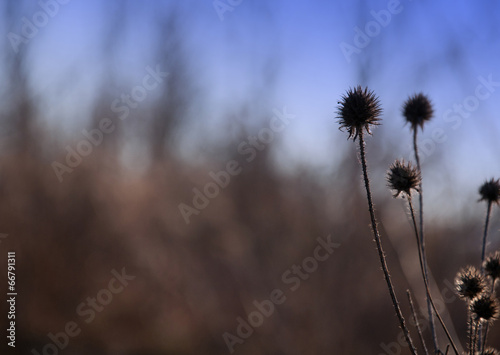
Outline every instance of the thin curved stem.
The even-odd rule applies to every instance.
[[[383,250],[375,216],[367,170],[363,132],[361,131],[359,135],[359,141],[360,159],[362,167],[364,181],[367,197],[372,229],[380,261],[386,282],[388,287],[392,302],[407,343],[412,354],[416,355],[417,352],[414,346],[408,329],[405,323],[405,320],[399,305],[393,286]]]
[[[483,266],[485,258],[486,245],[488,230],[489,221],[491,212],[492,201],[488,201],[487,211],[484,229],[483,238],[482,248],[481,261],[481,269],[484,275],[484,268]]]
[[[410,310],[411,310],[414,322],[415,322],[415,326],[417,330],[421,344],[426,355],[428,355],[428,352],[427,347],[425,343],[420,325],[417,316],[412,299],[411,294],[409,290],[407,290],[407,295],[410,306]]]
[[[472,355],[473,355],[473,322],[472,315],[469,310],[469,330],[468,328],[469,335],[469,354]]]
[[[489,327],[489,323],[486,323],[486,326],[484,328],[484,333],[482,341],[481,349],[480,349],[483,355],[484,353],[485,346],[486,344],[487,338]]]
[[[472,344],[472,349],[471,354],[475,354],[476,350],[477,339],[479,326],[479,322],[477,321],[475,321],[473,333]]]
[[[483,355],[486,345],[487,337],[489,329],[489,321],[484,328],[484,334],[482,337],[482,343],[480,339],[477,341],[481,342],[479,344],[479,349],[478,349]],[[491,287],[489,295],[492,296],[494,291],[496,279],[493,279],[492,284],[491,282]],[[482,332],[483,329],[482,328],[484,327],[480,326]]]
[[[488,201],[486,217],[484,228],[483,239],[482,243],[481,264],[481,271],[484,276],[484,265],[486,250],[487,238],[489,222],[490,217],[491,213],[492,202]],[[479,350],[483,347],[481,343],[482,337],[481,337],[483,329],[483,327],[481,323],[478,327],[479,336],[478,339],[478,344]]]
[[[423,205],[423,197],[422,178],[419,185],[419,216],[420,238],[420,245],[422,250],[423,272],[425,273],[425,277],[428,281],[428,270],[426,253],[425,248],[424,228]],[[433,312],[432,307],[430,300],[426,296],[427,308],[428,312],[430,329],[432,336],[433,343],[436,354],[439,350]],[[422,172],[420,163],[420,159],[418,150],[417,137],[418,128],[414,126],[413,133],[413,142],[415,158],[418,170],[422,177]]]
[[[431,296],[427,278],[425,277],[425,273],[423,267],[422,253],[421,250],[420,239],[418,236],[418,231],[415,216],[414,210],[411,198],[411,195],[407,195],[412,220],[417,243],[417,247],[419,256],[419,261],[425,287],[426,294],[427,298],[430,302],[436,316],[440,322],[443,329],[453,349],[457,355],[459,354],[458,350],[455,345],[451,336],[444,322],[437,309]]]

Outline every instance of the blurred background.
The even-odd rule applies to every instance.
[[[368,160],[381,235],[404,314],[411,319],[405,289],[411,289],[421,322],[427,326],[417,255],[404,199],[393,199],[384,179],[388,167],[397,157],[412,160],[410,127],[404,123],[400,108],[408,96],[421,91],[432,99],[436,115],[419,135],[423,165],[427,251],[436,299],[455,339],[466,345],[466,308],[451,289],[458,268],[479,263],[486,204],[478,202],[478,187],[488,178],[499,177],[500,41],[500,6],[497,2],[366,1],[330,2],[237,0],[177,1],[80,1],[76,0],[2,1],[0,7],[0,230],[1,270],[7,269],[7,251],[16,251],[17,302],[16,347],[7,349],[14,354],[227,354],[408,354],[403,344],[372,239],[355,144],[337,129],[336,104],[347,88],[362,84],[377,92],[384,110],[382,123],[367,140]],[[269,300],[275,288],[284,294],[271,315],[256,316],[256,302]],[[495,205],[492,214],[488,252],[499,249],[499,212]],[[325,260],[312,259],[318,247],[329,241],[337,246]],[[491,328],[490,344],[500,348],[500,324]],[[0,325],[6,330],[8,303],[1,302]],[[241,326],[253,311],[255,327]],[[1,290],[7,289],[6,270],[0,275]]]

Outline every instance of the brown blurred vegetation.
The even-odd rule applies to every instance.
[[[14,153],[2,159],[1,214],[2,231],[10,235],[0,247],[17,252],[18,306],[18,341],[20,354],[26,354],[35,345],[39,351],[48,340],[47,333],[60,332],[71,319],[81,325],[82,333],[71,340],[64,354],[224,354],[227,350],[221,337],[225,331],[235,333],[237,317],[244,317],[254,309],[251,302],[267,299],[272,289],[282,288],[288,298],[244,344],[235,346],[238,354],[354,354],[382,352],[379,343],[397,341],[398,329],[370,236],[365,203],[357,179],[359,175],[354,155],[347,157],[341,171],[330,177],[331,187],[322,187],[308,172],[286,179],[275,174],[263,156],[237,177],[189,225],[185,224],[178,210],[179,201],[190,201],[192,187],[205,179],[209,167],[189,168],[167,155],[150,173],[131,180],[119,171],[115,158],[104,151],[82,164],[61,183],[57,181],[46,159],[25,153]],[[442,229],[427,226],[430,266],[441,290],[444,280],[452,281],[458,267],[473,259],[465,242],[472,235],[480,235],[480,223],[457,221],[457,225]],[[293,293],[281,281],[283,272],[312,254],[317,238],[329,235],[342,245]],[[76,306],[108,285],[111,270],[124,268],[136,278],[87,326],[76,313]],[[385,232],[383,237],[400,298],[408,316],[404,293],[409,284],[399,267],[399,260]],[[391,228],[391,236],[403,240],[405,253],[415,253],[410,227],[400,210],[396,226]],[[448,306],[462,340],[465,334],[465,314],[462,303],[456,300]],[[378,205],[379,216],[384,216],[384,227],[392,223],[389,205],[403,202],[390,200]],[[498,330],[495,326],[490,337],[493,343]],[[4,302],[0,310],[5,315],[7,310]],[[6,284],[4,272],[0,282]],[[418,280],[411,286],[420,287]]]
[[[297,168],[295,176],[287,176],[277,173],[270,158],[271,146],[261,153],[198,215],[187,225],[178,210],[179,202],[191,204],[193,187],[201,188],[209,179],[208,172],[222,170],[225,164],[218,159],[197,165],[182,161],[172,151],[179,124],[186,119],[186,103],[193,99],[188,73],[173,40],[158,55],[173,74],[166,82],[170,96],[162,99],[146,112],[150,120],[140,121],[147,136],[149,170],[138,173],[125,169],[119,157],[119,142],[125,139],[124,128],[115,132],[60,183],[51,167],[53,160],[63,161],[65,144],[75,145],[76,141],[59,141],[37,119],[37,113],[24,79],[29,73],[22,64],[24,59],[22,52],[10,62],[12,100],[8,113],[2,116],[4,127],[11,127],[0,160],[0,231],[9,235],[1,244],[3,271],[7,250],[15,250],[17,255],[17,347],[13,353],[28,354],[33,347],[40,351],[49,340],[46,334],[62,332],[67,321],[75,321],[83,330],[61,354],[228,354],[222,336],[225,331],[235,334],[237,317],[245,318],[254,308],[251,302],[267,299],[274,288],[284,289],[287,299],[243,345],[236,345],[236,354],[383,354],[380,343],[396,342],[399,331],[368,225],[369,220],[354,147],[332,173],[321,177],[306,169]],[[459,217],[449,225],[427,225],[428,260],[439,290],[445,287],[444,279],[452,282],[458,268],[480,257],[473,238],[481,236],[481,221]],[[393,200],[388,192],[385,198],[375,201],[389,263],[405,314],[410,319],[404,290],[411,288],[420,296],[422,284],[418,274],[410,279],[400,266],[405,257],[417,257],[403,201]],[[281,280],[283,272],[312,254],[318,239],[330,235],[341,246],[293,293]],[[113,268],[137,277],[87,325],[76,313],[77,305],[107,287]],[[465,311],[462,302],[455,300],[447,306],[457,334],[465,340]],[[370,142],[369,157],[385,168],[394,157]],[[237,159],[236,148],[240,140],[235,138],[221,151],[213,147],[214,155]],[[373,185],[384,185],[384,169],[373,166]],[[0,308],[0,328],[6,329],[7,304],[2,302]],[[98,103],[91,122],[98,121],[109,102]],[[490,335],[491,344],[500,347],[499,327],[495,326]],[[6,272],[1,272],[0,285],[6,285]]]

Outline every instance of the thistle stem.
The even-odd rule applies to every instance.
[[[481,350],[484,354],[485,345],[486,347],[487,336],[489,328],[489,322],[487,322],[485,327],[484,332],[482,343],[480,344],[481,348]],[[494,291],[496,279],[493,279],[492,284],[491,282],[490,296],[492,296]]]
[[[469,310],[469,313],[469,350],[469,354],[472,355],[473,355],[472,350],[473,352],[473,322],[472,315]]]
[[[419,185],[419,218],[420,240],[420,245],[422,252],[422,257],[424,277],[428,280],[428,270],[426,253],[425,248],[424,228],[423,209],[423,197],[422,178]],[[426,297],[427,307],[428,312],[430,329],[432,336],[433,343],[435,352],[437,353],[439,349],[435,325],[433,312],[431,303],[428,297]],[[420,162],[417,140],[417,136],[418,128],[415,126],[413,130],[413,141],[414,151],[417,168],[422,177],[422,172]]]
[[[411,195],[407,195],[413,225],[416,239],[417,243],[417,247],[419,256],[419,261],[425,287],[426,296],[429,301],[430,302],[436,316],[440,322],[443,329],[454,351],[458,355],[459,353],[447,328],[435,305],[431,295],[429,287],[427,278],[425,277],[425,273],[423,268],[422,249],[420,243],[414,210],[412,202]],[[440,352],[440,350],[436,350],[436,353]]]
[[[480,349],[483,354],[484,352],[485,347],[487,339],[487,338],[489,327],[489,323],[486,323],[486,326],[484,328],[484,333],[482,342],[481,349]]]
[[[481,262],[481,269],[483,276],[484,274],[484,264],[486,249],[486,245],[488,230],[489,222],[491,211],[492,201],[488,201],[486,217],[484,229],[482,245]],[[481,334],[483,330],[482,324],[478,326],[479,331],[478,344],[479,349],[485,345],[482,346],[481,341]]]
[[[476,348],[477,338],[479,325],[477,320],[474,325],[473,335],[472,342],[472,347],[471,354],[474,355],[476,350]]]
[[[483,266],[485,258],[486,244],[487,236],[488,232],[488,228],[491,211],[492,202],[488,201],[487,211],[484,229],[481,259],[481,268],[483,275],[484,273],[484,266]]]
[[[359,143],[360,157],[362,168],[364,181],[367,197],[372,229],[379,256],[380,261],[386,282],[388,287],[392,302],[407,343],[408,343],[410,350],[413,355],[417,354],[407,327],[396,296],[386,261],[385,254],[383,250],[375,216],[367,170],[365,151],[365,144],[362,130],[359,134]]]
[[[419,338],[423,348],[426,355],[428,355],[428,351],[425,343],[421,329],[413,303],[410,291],[408,289],[407,291],[407,295],[410,306],[410,309],[412,313],[413,319],[415,323],[416,328],[418,332]]]

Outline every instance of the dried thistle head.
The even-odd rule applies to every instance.
[[[498,278],[500,277],[500,251],[499,253],[498,251],[493,254],[492,254],[484,261],[483,265],[486,275],[490,276],[493,280],[494,281]]]
[[[493,348],[489,347],[485,349],[484,349],[482,353],[484,355],[500,355],[500,352],[497,350]],[[480,352],[476,353],[479,354],[479,353]]]
[[[498,318],[499,306],[497,300],[493,297],[487,294],[483,294],[473,299],[470,305],[470,310],[474,317],[476,321],[492,322]]]
[[[433,112],[434,112],[430,100],[422,93],[418,93],[411,96],[406,100],[403,106],[403,114],[407,122],[411,124],[413,130],[416,130],[419,125],[423,129],[424,123],[432,118]]]
[[[396,160],[390,167],[387,176],[388,187],[396,192],[394,197],[398,197],[401,192],[405,193],[407,196],[411,195],[411,189],[418,191],[418,188],[421,182],[421,176],[420,171],[409,162],[405,164],[404,160]]]
[[[490,181],[486,181],[483,185],[482,184],[479,190],[479,194],[481,195],[481,199],[478,201],[482,201],[484,200],[488,202],[489,203],[495,203],[499,204],[500,202],[500,182],[498,179],[496,180],[492,178]]]
[[[485,288],[485,284],[484,279],[480,272],[473,266],[469,266],[464,269],[460,270],[455,279],[456,290],[460,298],[467,300],[471,300],[478,296],[483,292]]]
[[[338,102],[339,106],[337,111],[341,130],[346,129],[349,134],[348,139],[352,138],[356,140],[357,136],[363,133],[363,128],[369,134],[371,134],[370,127],[378,124],[382,110],[380,106],[379,100],[376,96],[373,91],[369,91],[365,86],[364,90],[361,86],[358,86],[353,89],[349,89],[346,94],[342,96],[342,100]]]

